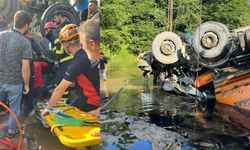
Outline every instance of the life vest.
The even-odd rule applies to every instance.
[[[73,55],[69,55],[65,52],[64,48],[61,44],[58,38],[54,41],[54,45],[52,49],[52,50],[56,55],[56,57],[58,61],[57,63],[59,63],[59,64],[70,60],[73,59]]]

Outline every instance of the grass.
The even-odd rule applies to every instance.
[[[128,67],[134,66],[136,69],[137,60],[137,56],[134,55],[128,52],[128,50],[122,50],[118,53],[114,54],[108,54],[107,56],[105,52],[105,54],[108,58],[108,67],[110,71],[113,71],[118,69],[121,70],[127,70]]]

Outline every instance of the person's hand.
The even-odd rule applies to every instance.
[[[99,116],[100,118],[100,108],[98,108],[98,109],[87,112],[87,114],[91,115],[98,118]]]
[[[96,137],[101,135],[100,131],[95,131],[97,132],[92,132],[91,135]]]
[[[4,18],[1,14],[0,17],[0,21],[4,21]]]
[[[24,86],[23,94],[28,94],[30,90],[29,86],[27,85]]]
[[[43,117],[51,112],[50,111],[49,109],[45,108],[42,113],[42,117]]]

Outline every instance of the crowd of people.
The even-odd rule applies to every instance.
[[[100,54],[99,40],[100,34],[100,26],[98,4],[96,0],[90,0],[88,4],[88,12],[87,20],[82,22],[80,26],[75,25],[67,18],[63,15],[62,11],[59,10],[54,13],[52,19],[44,25],[45,37],[50,41],[51,49],[54,53],[56,57],[56,63],[54,64],[45,61],[43,53],[37,49],[37,43],[31,35],[27,34],[29,30],[32,19],[29,13],[22,10],[15,13],[14,22],[13,28],[8,29],[8,24],[6,24],[3,17],[0,17],[0,101],[4,101],[9,104],[10,109],[19,117],[21,111],[25,117],[31,112],[38,97],[42,96],[45,91],[48,95],[47,81],[43,74],[45,68],[56,67],[57,69],[54,82],[55,87],[51,95],[47,106],[42,113],[42,115],[46,115],[57,102],[68,103],[70,89],[74,88],[80,90],[80,95],[75,103],[69,103],[81,110],[99,118],[100,113],[100,80],[99,75],[100,61],[104,58]],[[12,116],[10,114],[8,125],[7,135],[9,138],[18,134],[17,126]],[[78,12],[80,13],[82,18],[86,17],[80,12],[86,13],[86,8],[78,8],[82,10]],[[81,2],[76,0],[73,6],[77,7],[77,5]]]

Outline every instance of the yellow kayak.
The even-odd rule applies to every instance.
[[[59,104],[55,106],[51,109],[51,113],[50,113],[43,118],[41,117],[41,113],[46,105],[47,105],[46,102],[38,102],[37,105],[37,109],[36,116],[40,115],[40,120],[45,119],[46,122],[51,129],[51,132],[55,134],[63,144],[69,147],[76,148],[82,148],[90,146],[92,146],[100,144],[101,140],[100,141],[100,136],[92,136],[93,133],[100,132],[100,129],[99,118],[96,118],[81,111],[75,107],[71,106],[67,104]]]

